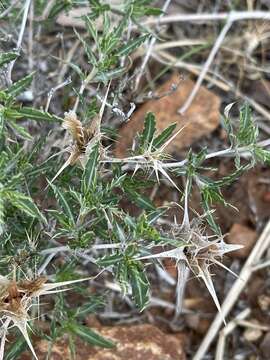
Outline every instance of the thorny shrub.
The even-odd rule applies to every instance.
[[[258,130],[248,106],[242,106],[238,124],[230,122],[229,110],[231,106],[227,107],[223,119],[223,125],[228,135],[229,143],[227,148],[211,154],[204,147],[198,154],[190,150],[186,159],[175,162],[166,152],[166,147],[181,131],[175,133],[176,124],[172,124],[161,133],[157,133],[154,113],[147,113],[142,133],[137,137],[129,157],[118,159],[113,157],[110,146],[116,131],[102,125],[104,114],[112,114],[127,122],[135,105],[131,103],[128,113],[121,109],[126,90],[134,81],[138,72],[132,65],[131,53],[143,44],[148,44],[155,35],[139,22],[146,15],[163,15],[161,10],[151,7],[148,0],[128,0],[116,8],[95,0],[89,0],[91,12],[83,17],[87,31],[86,37],[75,32],[82,44],[90,69],[86,74],[75,64],[69,64],[81,81],[79,90],[73,89],[77,98],[73,108],[62,117],[37,108],[22,106],[17,97],[31,85],[34,74],[30,74],[14,83],[10,83],[0,91],[0,229],[1,233],[0,286],[1,340],[0,359],[4,358],[4,347],[8,337],[13,344],[6,353],[6,359],[16,358],[28,346],[36,358],[30,338],[32,333],[45,338],[52,344],[64,334],[68,335],[71,353],[75,356],[74,338],[78,336],[90,344],[112,348],[114,344],[83,324],[83,318],[103,305],[103,299],[97,295],[90,295],[85,285],[106,270],[120,286],[123,296],[131,297],[138,310],[143,311],[149,303],[151,290],[148,273],[153,263],[160,267],[164,258],[174,259],[178,272],[176,295],[176,316],[180,314],[184,288],[184,280],[190,271],[203,280],[219,311],[220,307],[209,270],[213,264],[225,267],[222,263],[223,255],[239,247],[225,243],[213,209],[216,202],[229,207],[220,190],[229,185],[258,162],[270,163],[270,153],[265,148],[269,141],[258,142]],[[69,133],[70,143],[65,160],[58,153],[42,161],[42,151],[53,133],[32,137],[26,126],[31,121],[57,124]],[[175,202],[158,208],[145,194],[144,189],[165,181],[179,191],[179,222],[162,221]],[[205,170],[215,172],[209,165],[210,158],[230,156],[235,158],[235,171],[216,181],[205,175]],[[1,73],[7,74],[11,64],[20,59],[20,49],[0,54]],[[63,287],[77,282],[75,289],[84,300],[76,307],[69,302]],[[201,192],[201,214],[195,213],[189,206],[190,195],[196,186]],[[43,315],[40,296],[54,294],[54,309]],[[47,17],[52,20],[61,10],[73,6],[71,1],[57,1]],[[122,200],[128,200],[142,210],[136,218],[122,207]],[[35,318],[40,317],[51,323],[46,332],[36,326]],[[90,83],[97,89],[89,102],[85,96],[85,89]],[[56,260],[60,254],[68,254],[70,260],[65,264]],[[97,27],[96,18],[102,18],[102,29]],[[184,187],[180,188],[178,178],[182,179]],[[113,13],[114,25],[110,22]]]

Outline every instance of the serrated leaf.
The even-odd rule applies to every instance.
[[[93,146],[92,150],[89,155],[84,171],[83,176],[83,183],[86,190],[93,190],[96,184],[97,171],[99,155],[99,145],[97,144]]]
[[[146,115],[144,123],[144,128],[141,137],[140,142],[141,140],[141,145],[145,148],[147,148],[151,143],[156,130],[156,124],[155,117],[153,113],[150,112]]]
[[[17,191],[9,191],[4,193],[6,197],[12,204],[14,206],[28,215],[35,218],[39,218],[42,221],[46,223],[47,222],[46,218],[42,215],[38,208],[30,197],[23,194]]]
[[[120,48],[117,52],[117,56],[127,56],[145,42],[145,41],[149,36],[149,34],[146,34],[130,41],[125,45]]]
[[[63,119],[55,115],[49,113],[45,111],[36,109],[29,107],[20,107],[22,108],[6,109],[5,113],[7,117],[9,116],[12,118],[26,118],[38,121],[58,122],[62,122],[64,120]]]
[[[12,84],[6,91],[8,91],[9,96],[14,97],[15,97],[30,86],[32,82],[34,74],[34,72]]]
[[[72,333],[80,337],[81,339],[94,346],[97,346],[105,348],[112,348],[116,345],[110,340],[106,339],[97,333],[86,326],[78,324],[72,323],[69,327]]]
[[[73,214],[66,198],[63,191],[62,191],[57,187],[56,186],[49,182],[50,187],[53,189],[56,199],[64,214],[68,219],[71,224],[75,225],[75,220]]]
[[[158,148],[164,144],[170,137],[174,131],[177,125],[178,124],[173,124],[168,127],[159,135],[153,140],[153,146],[154,148]]]
[[[132,290],[132,294],[136,305],[139,309],[141,311],[143,311],[148,304],[149,302],[149,286],[150,288],[149,282],[146,275],[145,270],[141,267],[139,263],[135,263],[128,267],[129,268],[128,272]]]
[[[0,67],[8,63],[9,63],[14,60],[19,56],[19,54],[14,52],[6,52],[8,53],[4,53],[0,54]]]

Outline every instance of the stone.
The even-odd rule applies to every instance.
[[[186,112],[182,115],[178,113],[178,109],[182,106],[193,88],[195,84],[192,80],[186,79],[179,82],[179,74],[173,74],[170,79],[161,86],[156,92],[161,95],[168,93],[174,85],[179,83],[177,89],[166,96],[156,99],[152,99],[141,105],[128,122],[119,129],[119,138],[115,150],[115,155],[120,158],[126,156],[132,145],[133,140],[137,133],[143,129],[144,119],[147,112],[153,112],[156,116],[156,125],[158,132],[162,132],[167,127],[173,123],[177,123],[176,131],[185,126],[181,133],[169,144],[166,151],[169,153],[176,153],[188,147],[196,141],[209,134],[218,127],[220,118],[219,110],[220,104],[220,98],[202,86],[200,88],[194,100]]]
[[[257,238],[257,233],[253,230],[244,225],[239,224],[235,223],[232,227],[229,233],[227,240],[228,243],[231,244],[243,245],[243,248],[240,249],[229,253],[229,256],[235,258],[240,258],[244,259],[247,258],[255,243]]]

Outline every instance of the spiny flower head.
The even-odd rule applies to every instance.
[[[0,351],[0,360],[2,360],[4,355],[4,349],[6,338],[9,328],[16,326],[20,330],[33,354],[36,359],[37,358],[28,334],[29,311],[34,304],[36,304],[40,296],[49,294],[53,294],[61,291],[65,291],[67,289],[56,289],[59,287],[72,284],[73,283],[86,280],[87,279],[74,280],[55,283],[47,283],[47,279],[44,277],[38,277],[29,280],[27,279],[23,280],[9,279],[8,277],[0,275],[0,317],[2,324],[1,332],[2,332]]]

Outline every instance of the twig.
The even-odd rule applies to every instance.
[[[144,23],[144,25],[148,25],[152,23],[158,22],[159,24],[163,23],[180,22],[184,21],[187,22],[200,22],[208,20],[214,21],[217,20],[228,20],[217,39],[212,49],[196,83],[193,89],[185,103],[179,111],[182,115],[186,111],[192,102],[198,91],[200,86],[206,75],[213,60],[225,37],[227,33],[230,29],[233,22],[250,19],[259,19],[270,20],[270,13],[265,11],[245,11],[243,12],[231,12],[227,13],[207,14],[182,14],[164,17],[161,19],[155,20],[150,20]]]
[[[229,18],[216,40],[216,41],[208,57],[198,78],[195,85],[192,90],[184,104],[178,111],[181,115],[182,114],[188,109],[195,97],[213,61],[226,35],[230,29],[232,25],[233,22],[230,17]]]
[[[24,10],[21,26],[19,36],[17,42],[16,47],[20,53],[21,46],[26,25],[28,14],[31,2],[31,0],[26,0]],[[8,71],[8,76],[7,74],[8,81],[11,85],[12,83],[11,75],[13,67],[15,63],[16,59],[9,64]]]
[[[238,278],[228,293],[221,307],[221,313],[217,313],[217,314],[208,331],[200,346],[193,359],[194,360],[199,360],[203,359],[210,345],[215,338],[218,331],[223,321],[223,317],[227,316],[235,304],[239,296],[249,280],[252,274],[254,265],[260,260],[263,254],[270,245],[270,220],[265,227],[263,232],[257,241],[253,249],[245,263],[240,273]]]
[[[136,78],[135,85],[135,92],[138,88],[138,87],[140,80],[145,68],[148,61],[151,55],[152,49],[153,51],[153,46],[154,46],[157,39],[156,35],[155,37],[154,35],[151,40],[149,46],[148,44],[148,49],[143,61],[140,69]],[[166,1],[162,9],[162,12],[158,19],[157,24],[157,31],[159,28],[159,24],[162,17],[167,10],[168,7],[171,1],[172,0],[166,0]]]
[[[79,41],[81,40],[76,40],[73,45],[69,50],[67,54],[67,56],[64,62],[63,66],[60,71],[58,77],[58,82],[60,83],[62,82],[70,64],[73,57],[77,49],[81,42]]]
[[[79,91],[79,95],[77,96],[76,101],[73,108],[73,111],[76,112],[79,104],[80,98],[89,82],[94,78],[97,73],[97,70],[94,66],[91,71],[86,78],[82,83]]]
[[[234,84],[224,79],[219,80],[212,76],[206,73],[205,78],[206,80],[218,87],[224,91],[231,91],[236,95],[234,96],[240,97],[244,100],[248,102],[256,111],[262,115],[268,120],[270,121],[270,115],[266,108],[261,105],[251,98],[245,94],[238,90]],[[158,53],[154,52],[150,55],[154,58],[159,62],[164,64],[173,66],[185,69],[193,74],[198,75],[200,74],[201,68],[200,66],[193,64],[189,64],[183,61],[179,60],[175,57],[167,52],[163,51],[158,51]],[[162,59],[159,55],[170,61],[170,63]]]
[[[220,333],[219,337],[216,351],[215,360],[223,360],[224,356],[225,344],[227,336],[232,333],[237,326],[239,320],[242,320],[246,318],[250,315],[251,311],[248,307],[247,309],[245,309],[236,316],[236,318],[229,322],[225,327]]]
[[[63,82],[50,90],[48,94],[47,105],[46,103],[45,111],[47,112],[49,109],[50,103],[53,96],[56,91],[67,85],[71,83],[71,78],[66,79],[64,82]]]
[[[151,161],[146,161],[143,157],[139,155],[140,156],[136,156],[128,158],[106,158],[100,162],[105,163],[122,163],[131,164],[135,165],[136,164],[148,166],[151,165]],[[227,148],[229,149],[226,149],[211,153],[206,155],[205,159],[209,159],[217,157],[228,156],[234,155],[236,150],[231,148]],[[179,168],[184,166],[188,163],[188,159],[185,159],[179,162],[173,162],[163,163],[162,165],[163,169],[174,168]],[[237,149],[239,155],[245,157],[243,156],[248,156],[249,150],[250,152],[250,148],[249,146],[245,146]],[[258,142],[256,145],[263,148],[269,146],[270,144],[270,139],[269,139]]]
[[[220,21],[227,20],[230,16],[231,21],[252,20],[261,19],[266,20],[270,20],[270,15],[269,11],[231,11],[233,12],[211,13],[181,14],[165,16],[161,19],[157,18],[149,19],[142,23],[142,26],[152,25],[157,23],[162,24],[172,23],[179,22],[190,22],[201,23],[207,21]]]

